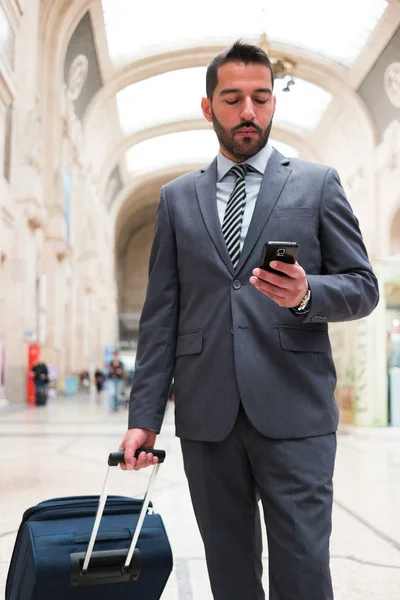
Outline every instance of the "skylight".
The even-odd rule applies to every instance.
[[[129,135],[159,125],[172,122],[195,119],[204,119],[200,106],[201,97],[205,95],[205,66],[168,72],[133,84],[122,90],[117,95],[117,103],[121,125],[124,134]],[[277,104],[275,116],[275,122],[283,121],[295,125],[306,132],[313,130],[318,123],[330,102],[332,97],[330,93],[319,87],[306,81],[296,78],[296,84],[290,88],[290,92],[282,92],[284,85],[283,80],[276,80],[275,91],[277,98]]]
[[[193,17],[193,5],[186,0],[156,0],[138,3],[131,0],[102,0],[108,44],[111,60],[115,63],[124,63],[131,59],[190,45],[207,42],[219,42],[227,45],[239,37],[258,42],[262,33],[266,33],[269,40],[284,43],[316,53],[348,67],[353,64],[388,6],[388,0],[337,0],[328,2],[319,0],[248,0],[242,10],[233,10],[231,0],[203,0],[199,11]]]
[[[197,68],[183,69],[168,72],[133,84],[120,91],[116,97],[122,130],[125,134],[129,134],[158,125],[165,123],[197,118],[204,118],[200,107],[201,99],[205,94],[205,81],[206,67],[198,67]]]
[[[131,173],[139,173],[157,170],[173,165],[187,165],[195,163],[206,166],[214,157],[218,151],[218,141],[214,132],[210,130],[194,130],[158,136],[135,145],[126,152],[126,168]],[[286,156],[297,157],[298,151],[289,145],[271,140],[270,143]]]
[[[299,78],[295,78],[295,85],[291,86],[289,92],[283,92],[284,80],[276,80],[274,90],[277,98],[275,116],[274,118],[275,122],[283,121],[296,126],[306,132],[310,132],[316,127],[331,101],[332,95],[321,87]]]
[[[129,172],[140,172],[161,169],[173,164],[184,164],[197,163],[207,165],[216,154],[218,150],[218,142],[214,132],[210,130],[197,130],[174,133],[156,137],[145,141],[135,145],[126,152],[126,165]]]

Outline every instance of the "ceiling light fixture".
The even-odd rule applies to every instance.
[[[283,79],[290,76],[290,79],[287,83],[285,88],[282,90],[286,92],[290,91],[290,87],[295,84],[293,77],[296,67],[296,63],[292,60],[286,57],[272,56],[270,54],[270,45],[267,38],[265,31],[260,37],[259,46],[268,55],[270,60],[273,67],[274,73],[276,79]]]

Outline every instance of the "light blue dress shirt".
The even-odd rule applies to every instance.
[[[240,240],[240,249],[242,250],[243,246],[253,214],[257,197],[259,192],[263,176],[269,159],[274,148],[268,144],[256,154],[244,162],[250,165],[257,171],[247,173],[245,181],[246,189],[246,204],[243,219]],[[217,189],[216,193],[218,214],[222,228],[223,220],[227,204],[236,182],[236,176],[228,171],[237,164],[226,157],[219,151],[217,157]]]

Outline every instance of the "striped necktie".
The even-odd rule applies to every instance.
[[[236,268],[239,261],[240,253],[240,237],[243,218],[246,202],[245,177],[248,170],[252,169],[249,165],[243,164],[233,166],[230,170],[237,178],[234,188],[229,198],[226,208],[223,220],[222,229],[228,251],[234,268]]]

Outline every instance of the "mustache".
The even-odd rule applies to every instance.
[[[232,129],[232,133],[236,133],[236,132],[241,130],[242,129],[247,129],[254,128],[257,132],[261,133],[262,132],[261,128],[252,122],[242,122],[241,124]]]

